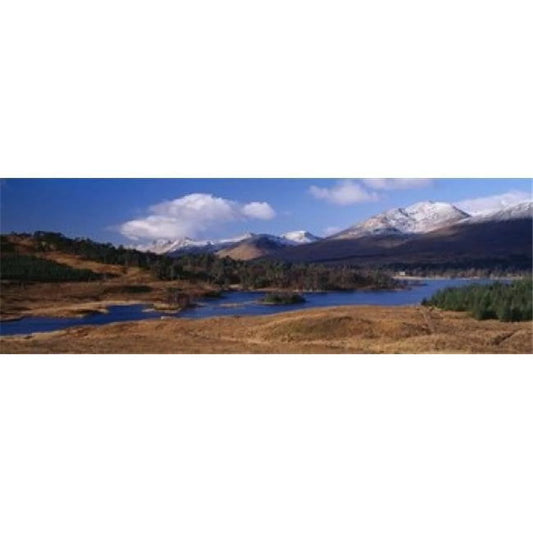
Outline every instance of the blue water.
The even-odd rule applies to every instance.
[[[94,314],[79,318],[27,317],[17,321],[0,322],[0,335],[15,335],[54,331],[76,326],[99,325],[111,323],[151,319],[167,316],[173,316],[194,319],[222,316],[243,316],[266,315],[312,308],[351,305],[371,305],[394,306],[419,304],[424,298],[428,298],[439,289],[451,286],[460,286],[472,283],[489,283],[495,280],[468,280],[457,279],[453,280],[429,280],[416,284],[412,284],[408,290],[390,291],[369,291],[310,293],[305,294],[306,302],[287,306],[276,306],[263,304],[258,301],[264,296],[264,292],[226,292],[221,299],[206,299],[198,302],[200,306],[185,310],[175,315],[164,314],[156,311],[145,312],[149,305],[141,304],[118,306],[110,306],[107,314]]]

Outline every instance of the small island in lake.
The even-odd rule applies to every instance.
[[[291,305],[301,303],[305,303],[306,299],[300,294],[296,293],[269,293],[262,299],[260,301],[265,304],[274,305]]]

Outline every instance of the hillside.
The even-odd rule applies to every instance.
[[[280,250],[288,249],[289,245],[282,239],[273,237],[269,235],[257,235],[217,252],[218,257],[228,257],[237,260],[242,260],[246,261],[270,255]]]
[[[105,312],[108,306],[129,303],[147,302],[159,305],[169,304],[169,291],[183,293],[191,300],[213,290],[214,286],[204,282],[184,280],[170,282],[159,277],[156,272],[142,266],[131,266],[137,259],[129,252],[89,241],[69,239],[54,233],[37,232],[33,235],[22,234],[2,235],[0,243],[1,288],[0,295],[0,320],[11,320],[30,315],[71,317],[82,316],[90,313]]]

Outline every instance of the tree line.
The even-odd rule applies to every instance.
[[[526,275],[531,272],[532,265],[531,258],[525,255],[512,255],[505,258],[463,259],[455,259],[452,261],[428,262],[406,263],[393,263],[387,264],[387,270],[393,272],[403,272],[408,276],[415,276],[426,277],[430,276],[455,277],[502,277],[512,275]]]
[[[533,303],[532,299],[533,289],[533,280],[529,278],[507,283],[497,282],[486,285],[476,284],[456,288],[452,287],[440,290],[429,299],[422,302],[423,305],[437,307],[444,310],[469,312],[473,317],[479,320],[496,319],[505,322],[530,321],[533,317]]]

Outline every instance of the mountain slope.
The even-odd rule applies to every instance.
[[[503,209],[480,215],[471,217],[463,221],[463,223],[471,223],[475,224],[483,222],[498,221],[533,218],[533,201],[526,201]]]
[[[531,215],[531,208],[526,205],[500,211],[484,217],[462,217],[458,222],[423,233],[405,233],[396,227],[393,231],[384,231],[373,233],[351,233],[352,237],[337,235],[319,242],[281,251],[274,255],[278,259],[295,262],[338,262],[354,264],[381,266],[405,264],[428,264],[438,266],[444,263],[452,265],[466,264],[470,262],[502,265],[523,270],[530,268],[532,257],[533,225]]]
[[[265,234],[261,234],[237,243],[232,246],[223,249],[217,252],[218,257],[229,257],[238,260],[250,260],[273,254],[281,250],[294,247],[298,247],[283,238]]]
[[[393,209],[374,216],[363,222],[355,225],[331,237],[333,239],[351,239],[364,236],[377,235],[391,235],[424,233],[470,218],[468,214],[448,203],[428,201],[417,203],[406,208]]]

